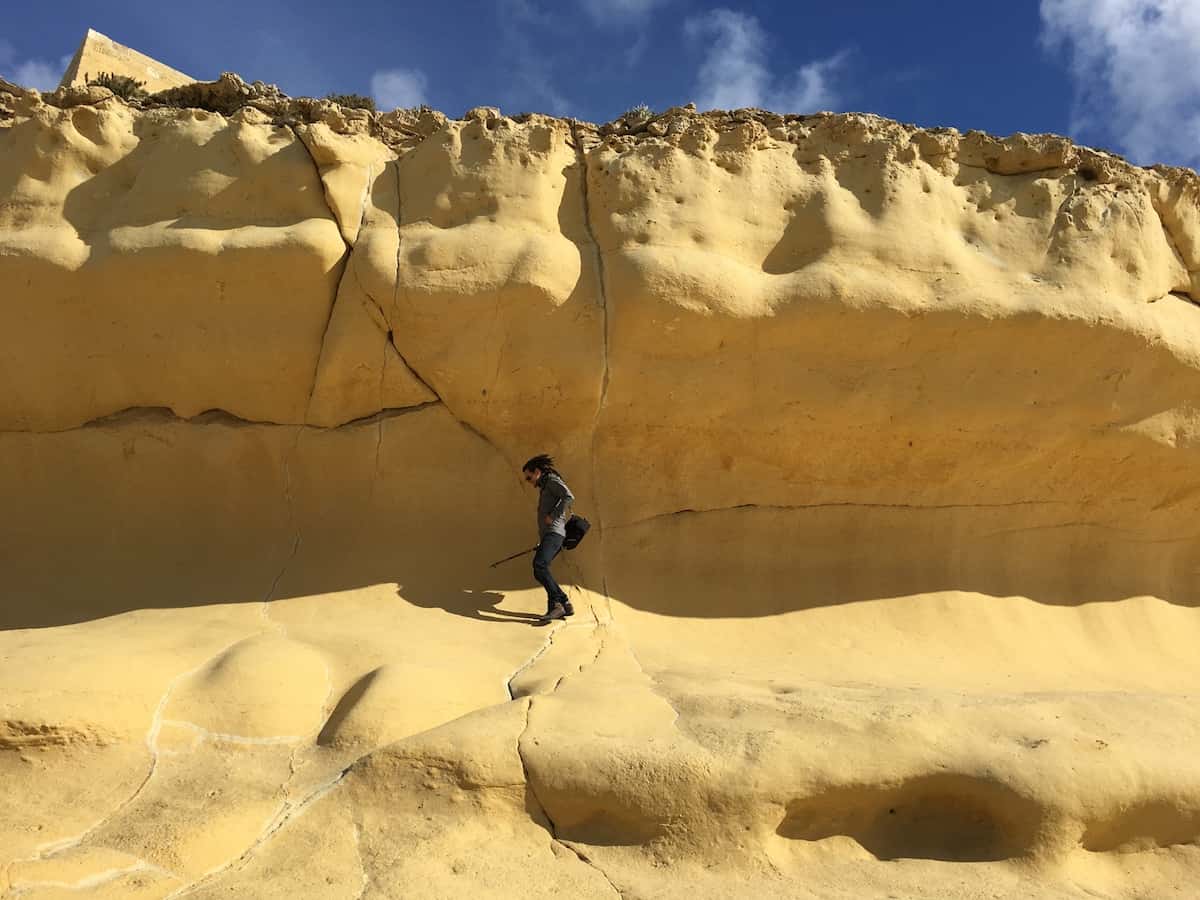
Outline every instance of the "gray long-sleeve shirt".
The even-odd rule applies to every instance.
[[[539,539],[550,533],[565,535],[565,524],[568,518],[574,496],[562,478],[555,473],[545,472],[536,484],[540,491],[537,515],[537,519]],[[552,520],[548,525],[546,521],[546,516],[551,516]]]

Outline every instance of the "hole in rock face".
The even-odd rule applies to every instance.
[[[614,814],[609,810],[598,810],[594,815],[582,821],[574,823],[568,828],[560,828],[559,833],[562,837],[597,846],[621,846],[644,845],[663,835],[664,831],[655,823],[643,821]]]
[[[790,803],[776,833],[787,839],[814,841],[838,835],[850,836],[880,860],[907,858],[968,862],[998,861],[1028,854],[1036,841],[1045,814],[1039,805],[1000,783],[965,775],[941,774],[913,778],[896,785],[867,785],[840,787]]]
[[[1085,849],[1092,852],[1107,852],[1112,851],[1133,852],[1184,844],[1200,843],[1200,807],[1169,801],[1150,801],[1134,805],[1088,825],[1080,841]]]
[[[665,817],[650,798],[637,793],[604,790],[596,793],[540,784],[533,786],[541,808],[554,824],[554,832],[558,838],[599,846],[631,846],[647,844],[666,834]]]
[[[1078,170],[1079,176],[1084,180],[1089,182],[1098,180],[1098,175],[1096,171],[1089,167],[1083,167]]]

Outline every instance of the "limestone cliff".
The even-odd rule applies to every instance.
[[[1188,170],[1144,169],[1057,137],[923,130],[871,116],[671,112],[602,126],[477,108],[458,121],[427,110],[377,114],[287,98],[228,76],[127,105],[102,90],[63,89],[47,96],[0,84],[0,470],[4,475],[0,767],[14,801],[0,814],[0,886],[30,898],[76,889],[113,897],[614,896],[1145,896],[1200,876],[1200,765],[1196,765],[1200,548],[1200,179]],[[523,564],[487,565],[532,541],[516,466],[536,451],[553,452],[596,530],[561,566],[580,614],[552,631],[522,627],[543,604]]]

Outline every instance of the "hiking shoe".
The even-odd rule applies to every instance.
[[[563,605],[559,603],[555,603],[552,608],[548,611],[544,617],[544,621],[550,621],[564,619],[567,614]]]
[[[568,617],[573,616],[575,612],[571,603],[568,599],[561,604],[564,610],[564,617]]]

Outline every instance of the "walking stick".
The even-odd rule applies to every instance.
[[[537,550],[539,546],[534,546],[534,547],[518,552],[493,563],[488,566],[493,568],[503,563],[520,557]]]

